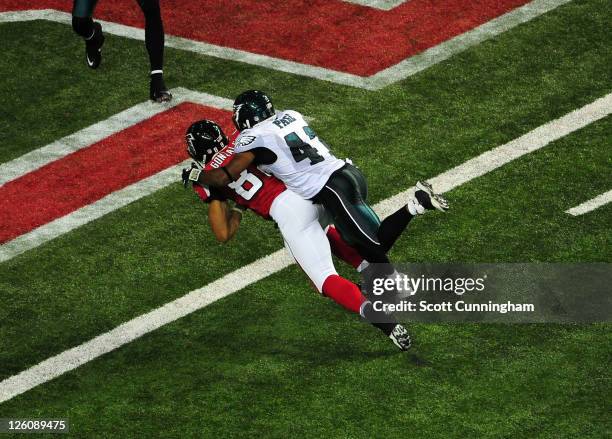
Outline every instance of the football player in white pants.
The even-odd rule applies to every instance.
[[[244,170],[237,180],[224,187],[214,189],[194,182],[193,187],[203,201],[211,204],[208,213],[211,228],[219,241],[226,242],[232,238],[238,230],[242,215],[242,210],[247,208],[265,218],[272,219],[277,223],[286,245],[298,264],[311,280],[319,292],[327,296],[349,310],[358,313],[372,324],[381,330],[402,350],[407,350],[411,343],[409,333],[393,317],[374,309],[373,304],[364,297],[357,285],[338,275],[333,263],[331,250],[327,235],[319,221],[322,208],[286,189],[283,183],[252,166]],[[183,180],[186,185],[193,175],[224,166],[233,159],[233,148],[218,125],[213,122],[205,120],[192,124],[186,135],[188,153],[198,163],[183,171]],[[335,247],[344,246],[345,254],[351,248],[343,242],[336,242]],[[236,202],[236,207],[230,207],[228,200]]]
[[[197,176],[197,182],[213,186],[223,186],[234,181],[246,167],[254,165],[261,170],[278,178],[291,190],[304,199],[324,206],[345,241],[358,250],[372,265],[373,270],[380,270],[382,275],[390,275],[393,271],[387,253],[401,232],[412,218],[426,209],[443,211],[448,209],[448,203],[425,182],[418,182],[415,197],[407,200],[407,204],[381,222],[367,202],[367,183],[361,171],[350,162],[335,157],[323,140],[319,138],[302,115],[292,109],[276,112],[269,97],[261,91],[249,90],[236,97],[233,108],[233,121],[240,134],[235,142],[236,158],[226,165]]]

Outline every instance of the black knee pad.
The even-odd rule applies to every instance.
[[[88,38],[92,36],[93,30],[93,21],[91,17],[76,17],[72,16],[72,27],[75,33],[79,35],[84,38]]]

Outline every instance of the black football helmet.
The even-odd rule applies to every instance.
[[[192,124],[186,132],[186,136],[187,152],[194,160],[203,165],[209,162],[215,154],[228,145],[228,139],[220,127],[216,123],[209,120],[201,120]]]
[[[263,92],[255,90],[249,90],[242,93],[235,99],[233,107],[233,120],[234,124],[239,131],[250,128],[259,123],[273,116],[275,112],[273,105],[269,97]]]

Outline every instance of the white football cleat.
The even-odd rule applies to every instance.
[[[407,204],[408,211],[413,215],[423,214],[427,210],[438,210],[443,212],[449,210],[449,203],[445,198],[433,191],[431,184],[425,181],[418,181],[416,184],[416,189],[413,197],[410,198]]]
[[[408,332],[401,324],[397,324],[389,336],[389,337],[398,348],[403,351],[407,351],[411,346],[411,340],[410,336]]]

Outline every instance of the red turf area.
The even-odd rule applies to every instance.
[[[208,118],[221,122],[224,129],[231,133],[231,112],[189,103],[185,103],[157,115],[90,146],[40,168],[0,187],[0,244],[7,241],[86,205],[96,201],[113,192],[159,172],[188,158],[184,144],[183,136],[189,125],[197,119]],[[177,171],[177,182],[181,176]]]
[[[389,11],[383,11],[338,0],[290,0],[280,1],[258,0],[161,0],[166,33],[224,46],[363,76],[368,76],[484,23],[526,3],[530,0],[411,0]],[[95,15],[102,19],[133,26],[143,27],[143,18],[135,0],[100,0]],[[71,12],[72,2],[64,0],[0,0],[0,10],[17,10],[50,8]]]

